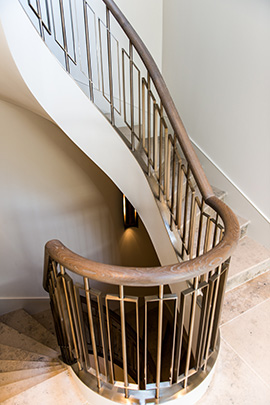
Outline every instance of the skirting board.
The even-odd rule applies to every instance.
[[[26,310],[30,314],[34,315],[33,314],[46,310],[50,308],[50,303],[49,298],[39,297],[14,297],[10,298],[0,298],[0,315],[22,308]]]
[[[204,152],[196,143],[192,142],[196,153],[200,161],[208,179],[211,185],[215,186],[229,193],[226,197],[225,201],[235,213],[251,221],[248,230],[249,236],[266,247],[270,249],[270,225],[267,220],[256,208],[226,176],[207,156]]]

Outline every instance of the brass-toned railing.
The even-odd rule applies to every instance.
[[[230,256],[238,241],[239,227],[236,217],[228,207],[215,196],[203,171],[160,72],[147,49],[135,31],[112,0],[61,0],[57,1],[41,0],[19,0],[47,45],[82,89],[109,120],[135,154],[140,156],[140,164],[148,177],[154,193],[169,214],[168,225],[180,241],[176,248],[180,262],[172,265],[154,268],[126,268],[101,264],[83,258],[70,251],[57,241],[51,241],[46,246],[44,276],[44,287],[50,294],[58,338],[64,360],[69,363],[77,362],[79,370],[84,370],[92,375],[100,388],[102,384],[112,384],[122,388],[126,397],[134,390],[138,392],[154,389],[157,399],[168,389],[186,387],[192,383],[193,377],[204,371],[216,354],[219,321]],[[156,327],[149,323],[149,307],[156,313]],[[180,282],[177,294],[172,294],[168,286]],[[135,307],[127,313],[127,308],[131,306]],[[99,288],[95,288],[96,281],[100,283]],[[167,332],[171,338],[164,339]],[[150,338],[149,331],[155,335]],[[79,284],[74,280],[80,278]],[[106,289],[100,288],[106,284]]]
[[[131,396],[140,399],[142,394],[146,397],[169,397],[191,385],[196,385],[196,378],[200,381],[201,375],[206,376],[216,360],[218,341],[218,327],[229,264],[229,260],[200,275],[189,278],[185,273],[185,280],[178,288],[179,293],[173,294],[165,281],[167,272],[172,271],[181,276],[181,268],[177,265],[164,268],[125,268],[93,262],[76,255],[58,241],[51,241],[46,244],[45,257],[44,288],[50,293],[51,303],[58,339],[64,361],[70,364],[77,363],[77,373],[83,378],[83,373],[90,374],[97,384],[98,388],[109,386],[115,387],[127,397]],[[162,273],[163,283],[150,276],[143,277],[149,271],[150,275]],[[102,281],[97,287],[95,281]],[[112,398],[116,395],[113,391]]]

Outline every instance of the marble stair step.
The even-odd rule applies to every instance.
[[[52,314],[50,309],[43,311],[33,315],[31,316],[35,319],[48,330],[51,334],[56,335],[53,318]]]
[[[90,404],[82,394],[75,384],[70,376],[68,371],[66,370],[51,378],[39,383],[32,387],[3,402],[3,405],[27,405],[39,403],[43,405],[83,405]]]
[[[248,236],[244,236],[239,242],[238,246],[232,256],[228,277],[226,291],[232,290],[234,288],[248,281],[265,272],[270,269],[270,250],[266,248]]]
[[[15,360],[1,360],[0,358],[0,373],[2,373],[21,370],[32,369],[40,368],[53,367],[57,366],[58,363],[56,362],[33,361]]]
[[[11,343],[13,347],[37,353],[42,356],[47,356],[53,359],[57,359],[58,353],[54,350],[19,332],[13,328],[7,325],[0,321],[0,344],[11,345]]]
[[[46,374],[52,372],[61,370],[64,368],[63,366],[59,364],[59,365],[40,368],[31,369],[19,370],[4,372],[0,373],[0,387],[23,380],[34,377],[39,375]]]
[[[24,310],[20,309],[0,316],[0,321],[29,337],[36,340],[44,345],[49,347],[59,353],[60,353],[56,337],[53,335],[43,326],[35,319]]]
[[[43,362],[45,363],[52,362],[52,359],[50,357],[31,352],[30,351],[3,344],[0,343],[0,360],[15,360],[22,361],[39,362]],[[8,343],[12,344],[12,341]],[[56,360],[53,360],[54,364]]]
[[[244,218],[239,215],[237,215],[237,217],[240,227],[240,239],[241,239],[245,236],[246,236],[248,231],[248,227],[250,223],[250,220],[248,220]]]
[[[0,394],[0,401],[1,403],[5,401],[10,399],[9,403],[14,405],[18,403],[12,399],[14,396],[19,394],[49,379],[50,379],[60,373],[64,373],[64,369],[60,370],[52,371],[47,373],[35,376],[27,379],[21,380],[17,382],[11,383],[1,387]],[[43,400],[39,397],[34,400],[30,400],[29,402],[24,402],[24,404],[32,404],[39,403],[44,404]]]

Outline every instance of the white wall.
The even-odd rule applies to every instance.
[[[134,1],[124,0],[116,0],[115,2],[133,26],[142,39],[154,58],[159,68],[161,69],[162,63],[162,45],[163,23],[163,0],[138,0]]]
[[[107,263],[139,266],[159,264],[156,255],[145,229],[141,222],[138,229],[124,230],[122,219],[122,195],[109,178],[77,148],[57,126],[32,112],[0,100],[1,135],[0,140],[0,180],[1,188],[0,211],[0,254],[1,260],[0,275],[0,312],[4,312],[3,305],[8,305],[2,298],[21,297],[42,297],[47,296],[42,287],[43,259],[44,244],[51,239],[59,239],[74,251],[91,259]]]
[[[163,73],[190,136],[204,153],[253,205],[261,214],[265,222],[270,216],[270,53],[270,1],[264,0],[164,0]],[[244,215],[241,211],[241,204],[237,204],[238,213]],[[268,240],[269,244],[269,228],[268,224]]]

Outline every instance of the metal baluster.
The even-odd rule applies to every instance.
[[[176,222],[178,229],[181,229],[181,225],[182,209],[182,205],[183,195],[182,197],[183,189],[183,179],[184,173],[183,173],[181,160],[179,160],[178,165],[178,172],[177,195],[177,203],[176,218]]]
[[[68,53],[67,39],[66,28],[64,11],[63,0],[59,0],[60,12],[61,17],[61,21],[63,37],[64,49],[66,66],[66,70],[70,73],[70,67]]]
[[[79,332],[81,337],[82,347],[84,358],[86,370],[88,370],[90,367],[89,355],[87,345],[86,337],[85,333],[83,316],[82,311],[81,304],[80,300],[79,287],[74,285],[74,289],[75,305],[78,321]],[[83,286],[81,286],[81,289],[83,289]]]
[[[194,288],[194,292],[192,294],[192,300],[191,315],[189,329],[188,347],[187,350],[186,362],[184,376],[185,374],[184,384],[184,388],[188,387],[187,386],[188,379],[189,373],[189,369],[191,353],[193,337],[196,308],[197,293],[198,285],[198,277],[196,277],[193,284]]]
[[[173,146],[173,158],[172,173],[171,200],[171,205],[170,209],[171,213],[170,218],[170,228],[172,231],[173,222],[173,218],[175,218],[174,212],[175,198],[175,181],[176,163],[176,136],[174,133]]]
[[[220,265],[219,267],[218,274],[213,276],[213,281],[214,289],[213,300],[211,303],[211,313],[210,320],[208,328],[208,334],[205,352],[205,357],[204,370],[206,370],[208,358],[209,358],[209,350],[211,339],[213,327],[213,325],[215,313],[217,299],[219,287],[220,275]]]
[[[130,70],[130,108],[131,128],[131,148],[133,152],[135,150],[135,146],[134,127],[134,97],[133,78],[133,46],[131,41],[129,41],[129,46]]]
[[[111,120],[111,125],[115,125],[114,105],[113,86],[112,62],[111,40],[110,25],[110,12],[107,6],[106,9],[106,18],[107,34],[108,60],[109,79],[110,97]]]
[[[84,277],[84,285],[86,297],[87,305],[88,318],[89,322],[91,339],[94,357],[96,371],[97,385],[99,389],[101,387],[100,378],[99,365],[98,360],[98,356],[96,344],[94,327],[93,320],[91,304],[91,300],[90,291],[89,281],[87,277]]]
[[[147,125],[148,145],[148,175],[150,175],[151,169],[151,99],[150,94],[151,80],[149,72],[147,72],[147,116]]]
[[[72,317],[74,324],[76,340],[74,336],[74,340],[75,352],[77,346],[77,353],[76,351],[77,357],[77,361],[79,370],[82,370],[83,366],[82,367],[83,362],[82,360],[83,346],[80,333],[79,326],[78,318],[76,310],[74,295],[73,282],[71,278],[67,283],[67,286],[70,299],[70,303],[71,311],[73,315]]]
[[[199,362],[201,361],[201,357],[203,338],[203,332],[205,328],[206,318],[206,312],[208,299],[209,287],[208,283],[204,282],[200,284],[199,288],[202,293],[203,298],[202,299],[201,310],[200,325],[199,323],[198,338],[197,349],[196,358],[197,356],[196,370],[197,370],[203,365]]]
[[[195,205],[195,190],[191,189],[192,190],[191,199],[190,218],[189,239],[188,237],[188,241],[189,241],[188,245],[189,259],[192,259],[193,257],[193,248],[195,229],[195,212],[196,214]]]
[[[188,203],[190,190],[189,185],[190,169],[188,164],[187,172],[185,173],[186,177],[186,188],[185,195],[184,210],[183,227],[182,246],[182,257],[184,260],[184,254],[186,246],[185,247],[186,240],[187,222]]]
[[[162,345],[162,337],[163,317],[163,306],[164,286],[160,284],[159,289],[158,312],[158,331],[157,352],[157,360],[156,381],[156,398],[159,398],[160,394],[160,389],[161,369],[161,365]]]
[[[142,78],[142,145],[144,150],[145,148],[146,128],[146,114],[145,107],[146,109],[145,95],[145,91],[146,85],[145,80],[146,79]]]
[[[174,318],[173,334],[172,341],[173,342],[172,351],[171,363],[170,372],[170,383],[172,386],[173,382],[174,366],[175,351],[176,343],[176,337],[177,319],[178,300],[178,298],[177,296],[175,297]]]
[[[160,125],[159,134],[160,138],[159,147],[159,200],[161,200],[162,188],[162,168],[163,164],[162,160],[163,152],[163,107],[161,104],[160,111]]]
[[[222,271],[219,277],[220,277],[220,284],[217,301],[216,306],[216,312],[214,321],[213,325],[212,340],[212,347],[215,348],[218,334],[218,329],[220,321],[222,306],[223,308],[223,303],[224,299],[227,280],[230,261],[230,257],[222,266],[223,267],[221,268],[225,267],[224,271],[223,268]]]
[[[65,277],[65,270],[63,266],[61,264],[60,267],[60,272],[62,277],[61,277],[63,285],[64,292],[66,304],[67,306],[68,317],[73,341],[75,353],[75,357],[77,361],[79,357],[79,355],[76,338],[74,328],[69,299],[67,289],[67,285]]]
[[[85,32],[86,44],[87,62],[88,74],[88,78],[90,95],[90,99],[94,102],[93,80],[92,74],[92,70],[91,55],[90,50],[89,31],[88,21],[87,6],[87,2],[84,0],[83,6],[84,16],[84,22]]]
[[[124,379],[125,392],[125,396],[127,399],[129,395],[128,391],[128,387],[129,383],[128,382],[128,378],[127,357],[126,336],[125,318],[124,297],[124,289],[123,285],[119,286],[120,306],[120,310],[121,326],[122,346],[123,365]]]
[[[171,139],[171,135],[168,135],[167,140],[167,149],[166,151],[167,155],[165,171],[166,186],[165,189],[165,196],[168,203],[169,205],[170,201],[170,177],[171,159],[171,152],[172,146]]]
[[[105,332],[105,324],[104,320],[102,304],[101,299],[101,293],[97,295],[98,310],[99,316],[100,331],[102,344],[103,349],[104,363],[104,368],[106,377],[108,377],[108,348]]]

